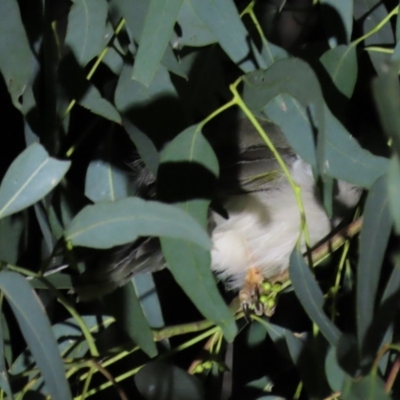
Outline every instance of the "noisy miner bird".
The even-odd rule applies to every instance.
[[[210,138],[219,159],[221,172],[217,197],[221,200],[226,216],[210,209],[209,218],[209,226],[213,244],[211,254],[211,269],[226,282],[227,288],[240,291],[240,298],[243,308],[247,309],[256,305],[256,312],[269,314],[273,311],[264,308],[258,300],[264,280],[275,280],[288,268],[290,255],[296,244],[300,231],[300,213],[292,188],[278,163],[250,122],[246,118],[239,121],[237,133],[222,131]],[[260,121],[286,164],[294,180],[301,188],[301,192],[311,244],[316,244],[329,234],[335,224],[358,203],[362,189],[343,181],[338,181],[334,201],[334,220],[329,219],[321,204],[311,167],[292,150],[279,128],[268,121]],[[81,276],[76,288],[77,293],[82,300],[100,296],[109,292],[127,282],[133,274],[146,271],[154,271],[166,266],[161,250],[158,238],[142,238],[132,244],[121,247],[113,252],[111,258],[105,256],[95,271],[89,270]],[[139,196],[152,197],[156,178],[138,161],[137,188]]]

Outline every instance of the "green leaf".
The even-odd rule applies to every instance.
[[[147,87],[149,86],[154,76],[162,58],[172,34],[174,25],[176,21],[183,0],[150,0],[149,6],[141,35],[139,48],[135,60],[133,71],[132,79],[137,80]]]
[[[185,399],[196,400],[205,400],[205,395],[203,387],[201,383],[196,377],[177,367],[160,361],[155,361],[145,365],[134,377],[136,386],[142,396],[147,400],[181,400]]]
[[[340,335],[340,331],[329,319],[326,315],[323,309],[324,301],[323,294],[309,268],[305,262],[301,253],[296,248],[292,254],[290,260],[290,265],[289,269],[291,278],[295,292],[305,310],[312,321],[317,324],[321,332],[330,343],[336,348]]]
[[[365,34],[373,29],[388,15],[387,6],[385,3],[380,0],[354,0],[354,16],[356,20],[356,26],[359,25],[359,29]],[[390,22],[388,22],[375,33],[364,40],[365,46],[371,46],[394,47],[395,41],[394,33]],[[370,51],[368,54],[374,67],[378,74],[384,71],[383,67],[390,59],[390,54],[380,52]]]
[[[241,20],[234,3],[229,0],[221,0],[217,1],[211,0],[190,0],[193,8],[195,12],[218,40],[219,44],[231,59],[234,62],[246,73],[254,70],[257,68],[266,68],[266,64],[258,51],[249,38],[249,35]],[[256,61],[256,66],[252,60],[252,55]]]
[[[320,171],[324,174],[327,167],[325,160],[325,125],[324,102],[319,82],[313,70],[308,64],[301,60],[296,58],[276,61],[267,71],[257,71],[247,74],[244,79],[243,94],[243,98],[248,107],[253,111],[258,112],[262,110],[275,97],[284,93],[288,94],[297,100],[302,107],[306,108],[310,107],[309,111],[315,119],[318,129],[317,160]],[[297,79],[300,75],[302,79]]]
[[[132,278],[133,284],[136,290],[140,303],[142,307],[147,320],[152,328],[161,328],[165,326],[165,324],[162,312],[160,300],[161,300],[157,292],[157,288],[152,274],[146,273],[137,273]]]
[[[28,83],[32,70],[33,56],[21,18],[18,2],[15,0],[2,0],[0,3],[0,70],[3,76],[13,103],[16,108],[21,109],[21,105],[18,98],[23,94]]]
[[[111,121],[121,124],[121,118],[119,114],[113,105],[109,101],[102,97],[99,91],[95,86],[90,84],[89,86],[83,95],[79,100],[79,104],[93,113]]]
[[[135,289],[133,280],[106,296],[104,300],[108,310],[115,318],[118,324],[141,349],[150,357],[155,357],[158,352],[154,341],[152,332],[144,314]]]
[[[140,236],[162,236],[186,239],[206,249],[210,249],[211,241],[207,234],[191,216],[173,206],[154,201],[146,201],[139,198],[126,198],[110,203],[99,203],[87,206],[75,216],[66,230],[65,237],[76,246],[85,246],[95,248],[107,248],[132,242]]]
[[[277,96],[265,106],[264,111],[268,118],[278,125],[284,134],[289,144],[297,154],[301,156],[305,161],[315,168],[317,165],[315,150],[315,143],[312,122],[305,108],[294,98],[288,94],[284,93]]]
[[[393,140],[394,149],[400,156],[400,115],[399,111],[400,107],[400,85],[398,80],[397,67],[395,63],[392,67],[387,69],[385,73],[383,73],[378,77],[373,80],[372,85],[373,93],[381,125],[386,135]]]
[[[128,32],[132,45],[141,41],[141,35],[149,6],[149,0],[136,0],[132,2],[131,0],[113,0],[114,4],[119,11],[121,15],[125,18],[128,29]],[[162,56],[161,64],[170,71],[178,75],[187,79],[186,75],[180,63],[177,60],[171,47],[168,43]],[[129,78],[132,82],[131,75],[131,69],[129,72]],[[167,39],[171,39],[172,34]]]
[[[322,15],[325,25],[325,29],[328,29],[328,34],[330,34],[330,38],[335,37],[337,41],[346,43],[350,42],[352,32],[353,18],[353,1],[345,0],[320,0]]]
[[[105,201],[114,201],[121,198],[127,197],[128,195],[129,178],[126,172],[123,171],[112,163],[112,162],[101,159],[95,159],[90,162],[86,175],[85,184],[85,196],[94,202]]]
[[[380,377],[376,374],[367,376],[360,380],[360,379],[355,380],[348,376],[347,375],[341,392],[341,397],[345,400],[390,400],[393,398],[388,394],[386,392],[384,383]]]
[[[151,172],[156,177],[159,164],[159,155],[157,150],[155,146],[149,137],[142,132],[126,118],[123,118],[123,125],[129,137],[135,145],[140,157]]]
[[[206,46],[216,42],[218,40],[215,36],[199,17],[195,12],[192,5],[191,0],[184,0],[182,5],[177,19],[182,31],[182,35],[179,39],[179,44],[182,46],[191,46],[195,47]]]
[[[327,71],[338,90],[348,98],[352,96],[357,79],[358,69],[356,47],[351,45],[347,46],[345,45],[341,45],[327,51],[321,56],[320,61]]]
[[[115,93],[115,104],[118,110],[122,113],[128,112],[132,107],[144,107],[154,101],[164,96],[179,97],[171,80],[167,70],[163,66],[159,66],[153,79],[150,86],[146,87],[139,82],[132,80],[130,76],[131,67],[128,65],[124,65],[120,75]]]
[[[75,55],[77,62],[83,67],[103,50],[104,42],[104,37],[106,30],[106,21],[108,9],[107,0],[74,0],[68,16],[68,21],[67,32],[65,42],[71,49]]]
[[[325,371],[327,379],[331,388],[333,392],[337,392],[341,390],[344,380],[345,376],[345,372],[341,369],[338,363],[336,355],[336,348],[330,345],[325,361]]]
[[[25,213],[20,213],[22,214],[15,215],[0,219],[0,260],[7,262],[14,265],[18,263],[17,262],[20,252],[26,250],[24,243],[24,238],[23,233],[26,228],[27,223],[27,219]]]
[[[23,335],[45,380],[47,390],[52,398],[62,400],[67,400],[72,398],[68,383],[65,377],[65,371],[51,327],[48,319],[44,312],[44,308],[33,290],[22,276],[10,271],[2,271],[0,274],[0,287],[4,294],[14,314]]]
[[[261,55],[266,62],[266,68],[269,67],[275,62],[279,60],[288,58],[290,56],[289,55],[286,50],[268,41],[263,41],[263,45],[261,51]]]
[[[326,137],[326,153],[327,175],[366,188],[370,188],[376,180],[378,178],[386,173],[388,166],[388,159],[371,154],[368,150],[363,149],[325,105],[325,119],[327,132]]]
[[[184,239],[180,240],[162,237],[161,242],[164,256],[175,279],[189,297],[206,318],[221,326],[227,340],[232,341],[236,335],[237,329],[235,321],[219,292],[216,285],[215,280],[210,268],[211,262],[210,252],[203,249]],[[198,126],[193,126],[188,128],[176,137],[161,153],[161,164],[158,177],[159,181],[158,193],[162,195],[172,190],[175,193],[181,193],[191,188],[190,181],[196,186],[196,190],[201,190],[200,182],[206,182],[206,186],[212,185],[207,177],[210,172],[215,179],[219,171],[218,162],[210,145],[203,136]],[[205,229],[208,224],[208,211],[209,199],[195,199],[179,203],[179,207],[191,214]],[[167,170],[168,166],[175,165],[179,162],[183,163],[179,171],[174,169],[175,173],[182,175],[167,176],[163,175],[163,171]],[[173,190],[170,185],[175,184],[178,190]],[[196,170],[196,165],[200,167],[200,171]],[[198,193],[201,196],[208,193]],[[187,196],[192,195],[188,191]],[[206,171],[201,170],[202,166]]]
[[[0,187],[0,218],[13,214],[35,203],[51,191],[60,181],[66,173],[70,165],[70,161],[59,161],[50,157],[44,148],[38,144],[33,144],[21,153],[13,162],[7,171]]]
[[[12,400],[14,399],[12,392],[11,386],[10,385],[8,373],[8,369],[5,362],[5,342],[4,338],[7,337],[9,332],[3,332],[4,327],[3,322],[4,316],[1,311],[0,332],[0,387],[4,390],[8,397]]]
[[[378,179],[372,187],[368,195],[364,211],[363,223],[360,236],[360,255],[357,268],[357,289],[356,293],[357,327],[358,345],[360,350],[364,352],[368,352],[366,340],[367,333],[373,320],[378,286],[382,264],[392,227],[392,220],[389,208],[387,188],[387,179],[386,175]]]
[[[397,234],[400,234],[400,208],[399,204],[400,192],[400,163],[398,155],[393,155],[389,165],[388,174],[388,181],[387,179],[388,187],[388,192],[389,204],[391,213],[394,223],[395,230]]]

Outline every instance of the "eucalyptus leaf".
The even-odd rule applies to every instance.
[[[200,381],[194,376],[189,374],[185,371],[173,365],[158,361],[154,361],[145,365],[134,377],[136,386],[143,397],[147,400],[180,400],[184,399],[199,400],[206,400],[205,393]]]
[[[146,86],[149,86],[155,74],[172,34],[174,25],[176,21],[183,0],[150,0],[140,40],[139,49],[137,53],[134,66],[132,79],[137,80]]]
[[[355,380],[348,376],[347,375],[342,389],[341,394],[344,400],[389,400],[393,398],[385,391],[385,387],[384,383],[381,378],[378,374],[369,375],[363,378]]]
[[[95,159],[90,162],[86,175],[85,184],[85,195],[94,202],[105,201],[114,201],[128,196],[129,179],[130,179],[126,172],[114,165],[109,161],[101,159]]]
[[[121,124],[121,118],[119,114],[113,105],[109,101],[102,97],[98,89],[94,85],[90,85],[87,89],[83,96],[79,100],[79,104],[93,113],[111,121]]]
[[[74,53],[76,58],[80,65],[84,67],[92,59],[99,54],[103,48],[104,38],[106,31],[106,21],[108,9],[107,4],[107,0],[74,0],[68,16],[68,21],[67,32],[65,42],[71,49]]]
[[[253,71],[257,68],[266,68],[266,64],[256,47],[252,45],[251,40],[241,20],[233,2],[229,0],[222,0],[218,1],[208,0],[190,0],[195,13],[200,17],[203,22],[218,40],[218,42],[234,63],[235,62],[245,73]],[[255,65],[251,58],[250,53],[259,65]]]
[[[400,154],[400,116],[398,111],[400,108],[400,85],[398,81],[397,65],[395,64],[389,68],[372,82],[372,86],[376,107],[378,112],[381,125],[388,138],[392,140],[394,149],[399,156]]]
[[[154,201],[147,201],[137,198],[126,198],[110,203],[99,203],[87,206],[72,220],[65,233],[66,240],[71,241],[73,245],[97,248],[109,248],[134,241],[138,236],[163,236],[186,239],[206,249],[210,249],[211,242],[207,234],[191,216],[173,206]]]
[[[150,327],[147,321],[140,303],[134,285],[134,281],[131,281],[126,284],[105,297],[104,299],[106,306],[109,311],[115,318],[118,323],[135,343],[150,357],[155,357],[157,354],[157,350]]]
[[[348,98],[352,96],[357,79],[358,69],[356,47],[351,45],[341,45],[329,50],[328,50],[321,56],[320,61],[327,71],[338,90]]]
[[[213,43],[217,41],[216,37],[204,23],[195,12],[192,5],[191,0],[184,0],[180,9],[178,16],[178,22],[182,31],[182,35],[179,39],[179,44],[182,46],[206,46]]]
[[[363,223],[360,236],[360,255],[357,268],[357,288],[356,292],[357,300],[356,304],[357,316],[357,333],[359,349],[363,353],[368,353],[368,348],[369,344],[366,340],[367,334],[374,317],[377,292],[381,268],[392,227],[393,221],[390,213],[387,189],[386,191],[387,179],[386,175],[378,179],[372,187],[368,195],[365,207]]]
[[[341,43],[343,42],[348,43],[351,37],[353,25],[353,1],[343,0],[320,0],[323,18],[329,34]]]
[[[2,0],[0,3],[0,70],[3,76],[12,100],[13,104],[16,108],[21,109],[21,105],[18,98],[23,94],[25,90],[31,75],[31,70],[33,62],[33,56],[21,17],[18,2],[17,0]]]
[[[4,317],[3,312],[1,312],[0,331],[0,385],[1,389],[5,392],[8,397],[13,400],[14,399],[9,379],[8,373],[8,369],[6,365],[5,348],[5,342],[4,338],[8,336],[9,332],[4,332],[3,329],[6,325],[3,325],[3,321]]]
[[[13,214],[32,205],[49,193],[60,181],[66,173],[70,165],[70,161],[60,161],[50,157],[44,148],[38,144],[32,144],[15,159],[7,171],[0,186],[0,218]]]
[[[337,344],[340,336],[340,331],[329,319],[323,310],[324,300],[322,292],[309,268],[305,262],[301,253],[296,248],[292,254],[290,260],[290,265],[289,269],[291,278],[295,292],[305,310],[313,322],[316,323],[321,332],[334,348]]]
[[[158,187],[158,194],[166,196],[171,190],[171,185],[177,189],[172,192],[186,196],[195,196],[194,200],[181,201],[178,206],[191,214],[205,229],[208,224],[208,210],[209,200],[195,197],[207,197],[209,188],[219,172],[218,162],[210,145],[203,136],[199,126],[193,126],[180,133],[161,153],[161,164],[158,176],[160,183]],[[161,241],[163,253],[169,268],[175,279],[205,317],[220,325],[228,341],[232,341],[236,335],[237,329],[234,319],[219,292],[216,286],[215,280],[210,268],[211,262],[210,252],[203,249],[184,239],[180,240],[163,237]],[[174,175],[165,175],[164,171],[168,171],[168,166],[173,168]],[[179,169],[174,168],[174,164],[179,168],[179,163],[183,163]],[[191,188],[195,193],[190,193]]]
[[[400,235],[400,209],[398,201],[400,197],[400,163],[398,155],[393,155],[389,165],[388,174],[388,178],[387,182],[388,186],[387,191],[388,189],[389,204],[393,220],[396,233]]]
[[[30,286],[22,276],[13,272],[3,270],[0,274],[0,287],[9,303],[24,337],[45,380],[46,387],[52,398],[63,400],[68,400],[72,399],[70,390],[65,375],[64,367],[58,349],[57,344],[48,319],[44,312],[44,309],[37,296]]]

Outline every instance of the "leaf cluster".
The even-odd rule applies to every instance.
[[[70,399],[74,398],[213,399],[395,399],[400,396],[398,303],[400,299],[400,260],[397,247],[400,230],[400,87],[398,77],[400,50],[399,4],[393,0],[311,0],[300,6],[285,1],[181,0],[96,0],[50,1],[0,0],[0,58],[2,117],[0,176],[0,397],[10,399],[35,398]],[[297,246],[292,252],[289,273],[279,290],[277,312],[270,318],[253,315],[246,319],[232,295],[225,292],[210,270],[212,244],[208,232],[208,212],[220,172],[214,142],[231,143],[240,117],[248,120],[277,160],[295,192],[303,224],[299,243],[308,236],[301,195],[262,120],[278,125],[292,149],[311,165],[327,215],[334,215],[333,200],[338,179],[364,189],[365,194],[354,215],[350,215],[328,241],[302,255]],[[96,264],[108,250],[149,236],[159,238],[168,271],[134,276],[123,286],[91,303],[77,302],[76,283],[90,271],[96,276]],[[156,197],[138,198],[134,180],[138,159],[156,180]],[[281,32],[296,31],[300,33],[291,37]]]

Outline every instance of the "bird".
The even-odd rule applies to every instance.
[[[273,315],[275,303],[267,305],[259,299],[263,294],[271,289],[269,282],[278,281],[280,276],[288,269],[290,256],[299,238],[301,223],[298,205],[292,188],[278,162],[248,119],[242,117],[236,124],[236,130],[231,130],[229,126],[218,130],[218,134],[208,136],[220,162],[220,175],[216,194],[217,204],[221,204],[222,209],[209,209],[209,230],[212,242],[210,269],[225,283],[228,290],[238,291],[241,305],[244,310],[254,309],[257,314]],[[362,191],[359,187],[343,181],[337,181],[334,199],[334,219],[329,218],[322,205],[311,166],[293,151],[279,127],[268,120],[259,120],[287,167],[295,183],[300,187],[311,247],[325,238],[339,221],[357,205]],[[76,289],[81,300],[88,300],[107,293],[127,282],[134,273],[156,271],[167,266],[163,256],[158,237],[139,238],[135,243],[119,247],[102,259],[95,272],[89,271],[80,276]],[[156,178],[139,158],[135,163],[137,195],[146,198],[154,198]],[[304,240],[301,248],[305,250]]]

